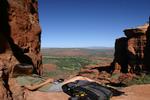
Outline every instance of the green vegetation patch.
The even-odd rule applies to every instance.
[[[79,57],[66,57],[59,59],[59,60],[56,64],[60,69],[65,70],[79,70],[80,68],[90,64],[91,62],[91,61],[85,58]]]
[[[79,72],[80,69],[85,66],[88,65],[95,63],[96,62],[92,62],[94,61],[87,59],[89,58],[79,57],[63,57],[47,56],[43,56],[43,64],[51,64],[49,63],[57,65],[57,67],[56,71],[50,71],[44,70],[43,76],[48,77],[63,77],[63,76],[65,77],[69,75],[73,75],[75,73]]]
[[[82,57],[58,57],[44,56],[43,59],[43,64],[50,64],[48,63],[56,64],[59,69],[64,70],[79,70],[80,68],[93,63],[93,62],[86,58]]]
[[[150,74],[146,75],[138,76],[134,78],[131,80],[126,81],[125,84],[129,86],[129,85],[142,84],[150,84]]]
[[[88,65],[89,66],[99,65],[100,64],[111,63],[113,58],[113,49],[100,49],[76,48],[43,48],[42,50],[43,60],[43,64],[53,64],[57,66],[55,71],[50,71],[46,70],[42,71],[44,72],[43,75],[47,77],[64,77],[76,74],[80,71],[81,68],[83,68]]]

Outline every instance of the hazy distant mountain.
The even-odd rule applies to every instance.
[[[114,47],[108,47],[96,46],[92,46],[90,47],[42,47],[42,49],[79,49],[77,48],[81,49],[85,49],[83,48],[88,49],[114,49]]]
[[[114,49],[114,47],[102,47],[95,46],[91,47],[85,47],[88,49]]]
[[[82,48],[43,48],[41,49],[42,55],[47,56],[86,56],[95,55],[97,56],[102,55],[106,55],[113,56],[114,52],[114,48],[108,47],[86,47]]]

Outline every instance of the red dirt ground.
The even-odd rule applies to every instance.
[[[43,64],[43,66],[44,70],[49,71],[55,71],[57,67],[55,64]]]

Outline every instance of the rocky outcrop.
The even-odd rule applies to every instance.
[[[114,72],[121,72],[125,73],[129,72],[138,74],[144,71],[148,71],[146,70],[148,66],[146,66],[145,61],[148,60],[148,56],[146,59],[146,55],[150,53],[147,52],[147,54],[145,53],[147,47],[147,51],[150,46],[148,46],[149,42],[148,44],[149,36],[146,34],[149,34],[147,30],[148,30],[148,28],[149,24],[146,24],[135,28],[127,29],[124,30],[126,37],[120,38],[116,40],[115,48],[115,52],[113,64],[114,68]]]
[[[33,68],[33,72],[39,74],[43,73],[42,72],[41,62],[40,45],[40,40],[41,30],[39,24],[38,13],[37,0],[0,0],[0,75],[1,79],[0,80],[0,92],[1,90],[0,100],[8,100],[13,98],[15,100],[22,100],[20,96],[18,98],[16,94],[18,90],[12,90],[10,89],[14,89],[14,85],[12,79],[13,74],[17,69],[14,70],[15,66],[19,64],[27,65],[31,65]]]

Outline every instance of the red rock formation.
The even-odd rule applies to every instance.
[[[145,58],[145,49],[147,46],[145,45],[149,42],[147,41],[149,37],[150,36],[146,36],[146,32],[148,28],[149,24],[145,24],[145,25],[137,27],[132,29],[128,29],[124,30],[126,37],[127,38],[121,38],[116,40],[115,49],[115,58],[113,63],[114,65],[114,69],[115,71],[119,69],[122,73],[123,72],[139,73],[146,70],[144,69],[147,69],[145,63],[144,63],[146,59]],[[117,67],[119,66],[120,68]]]
[[[35,73],[41,74],[42,70],[41,63],[40,44],[40,38],[41,30],[39,24],[37,8],[37,0],[0,0],[0,72],[1,76],[0,85],[0,92],[1,90],[0,100],[8,100],[12,98],[15,100],[21,100],[21,97],[17,97],[16,94],[17,94],[17,90],[12,90],[10,89],[14,89],[13,83],[9,83],[11,82],[15,82],[10,78],[12,76],[14,71],[14,67],[18,64],[25,64],[32,65]]]

